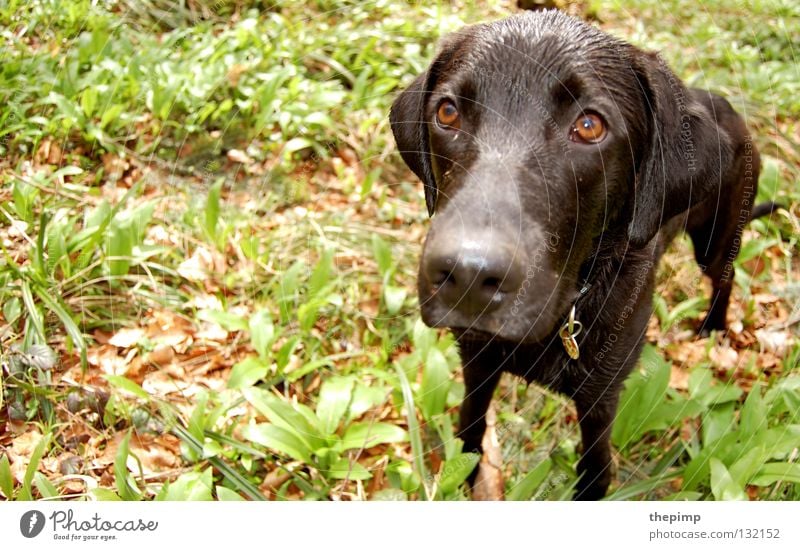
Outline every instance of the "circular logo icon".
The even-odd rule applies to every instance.
[[[37,510],[30,510],[22,515],[20,522],[20,530],[22,535],[27,538],[33,538],[40,534],[44,527],[45,523],[45,517],[43,513]]]

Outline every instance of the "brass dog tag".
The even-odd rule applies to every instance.
[[[580,352],[576,337],[582,331],[582,324],[578,321],[575,320],[575,307],[573,306],[570,312],[569,319],[561,328],[559,333],[565,350],[571,359],[576,360],[580,357]]]

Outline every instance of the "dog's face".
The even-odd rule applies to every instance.
[[[551,12],[530,14],[467,29],[448,38],[430,68],[397,99],[392,109],[391,124],[403,158],[425,184],[427,204],[433,219],[423,250],[419,275],[419,296],[423,319],[430,326],[444,326],[513,341],[539,341],[556,331],[574,300],[583,279],[591,275],[591,257],[606,236],[626,237],[638,248],[652,239],[662,222],[701,200],[706,191],[692,184],[680,138],[680,125],[686,122],[697,135],[717,130],[712,120],[688,98],[686,90],[659,60],[570,17]],[[685,196],[674,199],[666,195],[683,191]],[[683,93],[683,105],[673,97]],[[662,143],[677,136],[676,144]]]

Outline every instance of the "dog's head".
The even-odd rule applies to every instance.
[[[711,112],[697,102],[658,56],[640,50],[560,12],[538,12],[465,29],[445,39],[435,60],[394,102],[389,120],[403,159],[424,184],[427,207],[433,219],[424,247],[419,274],[419,295],[423,319],[430,326],[446,326],[515,341],[540,341],[555,330],[573,303],[583,277],[590,275],[593,252],[610,238],[640,249],[655,237],[662,223],[704,200],[719,183],[719,173],[731,154],[727,136],[716,125]]]

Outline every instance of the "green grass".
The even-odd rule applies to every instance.
[[[159,0],[115,3],[109,10],[81,0],[0,3],[3,60],[0,68],[0,280],[2,384],[0,418],[13,428],[0,437],[0,494],[7,499],[467,499],[463,482],[475,459],[454,436],[457,407],[464,392],[453,337],[422,326],[415,306],[416,263],[426,218],[420,186],[395,155],[386,116],[394,95],[428,64],[438,37],[467,23],[504,16],[507,3],[435,4],[316,2],[309,9],[294,2],[194,2],[194,8],[169,9]],[[587,6],[606,30],[661,53],[687,82],[725,92],[746,115],[765,160],[759,199],[780,199],[790,211],[752,224],[736,267],[735,311],[742,329],[721,343],[693,341],[687,334],[702,314],[706,290],[686,240],[676,243],[660,270],[656,313],[641,369],[628,380],[614,434],[619,475],[610,499],[800,499],[797,442],[800,438],[797,331],[785,321],[798,313],[797,212],[800,166],[797,56],[789,30],[798,26],[800,14],[791,2],[759,2],[747,13],[737,2],[598,2]],[[580,438],[569,400],[505,377],[498,392],[498,433],[504,456],[507,495],[517,499],[569,499]],[[790,336],[782,349],[762,349],[763,329]]]

